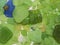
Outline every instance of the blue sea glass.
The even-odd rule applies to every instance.
[[[4,9],[4,13],[6,17],[13,17],[13,15],[12,15],[15,8],[14,4],[13,6],[13,2],[14,1],[10,0],[5,4],[4,8],[5,6],[9,7],[6,9]]]

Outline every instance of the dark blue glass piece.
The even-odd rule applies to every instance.
[[[4,8],[4,12],[5,16],[9,17],[13,17],[13,15],[12,14],[15,8],[15,6],[13,4],[12,0],[9,0],[5,5],[3,8]]]

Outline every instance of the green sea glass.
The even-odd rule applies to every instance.
[[[4,44],[8,42],[9,38],[10,40],[11,38],[13,35],[13,34],[7,27],[2,27],[0,30],[0,43]]]

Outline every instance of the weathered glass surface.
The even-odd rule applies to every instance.
[[[0,0],[0,45],[60,45],[60,0]]]

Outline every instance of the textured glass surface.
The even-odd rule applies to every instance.
[[[0,45],[60,45],[60,0],[0,0]]]

